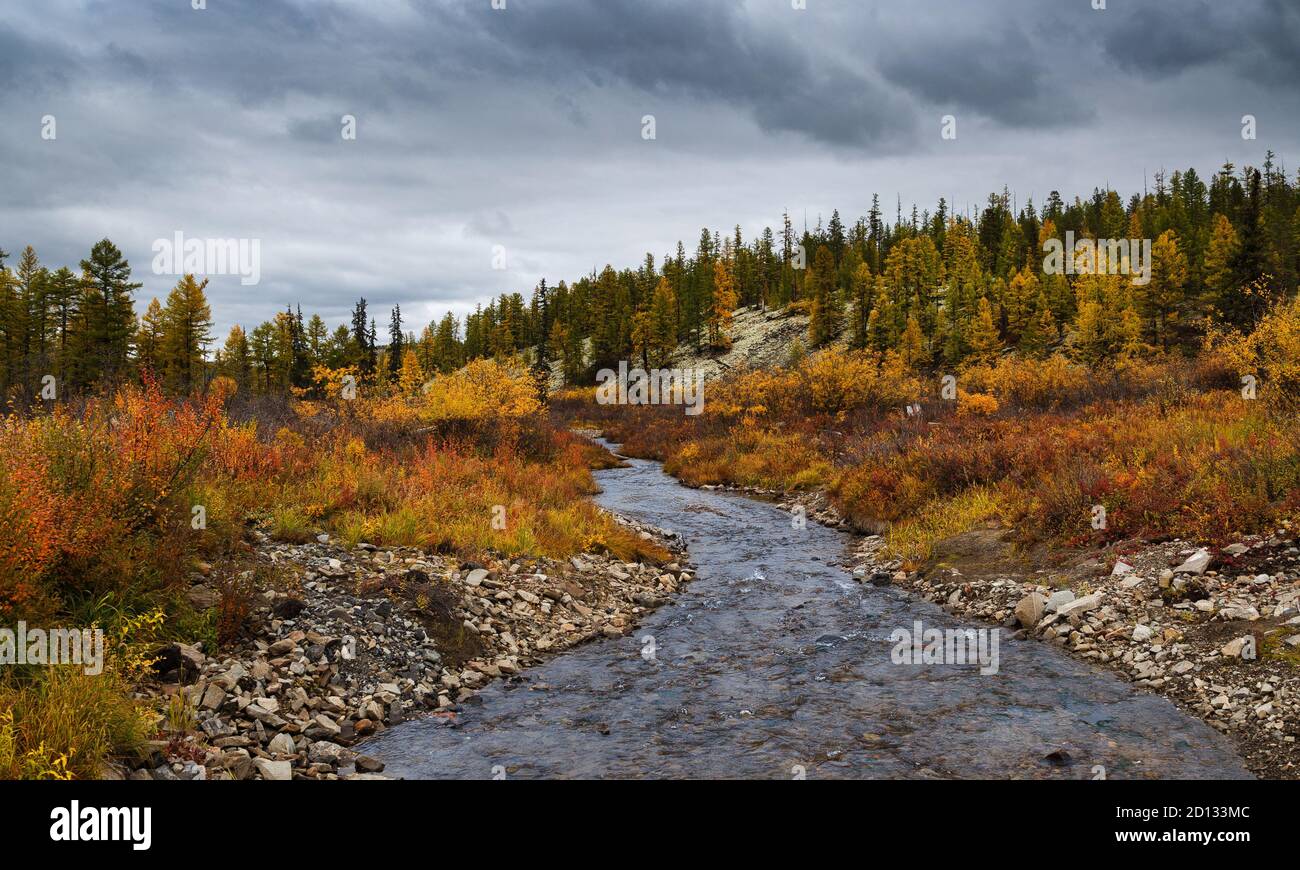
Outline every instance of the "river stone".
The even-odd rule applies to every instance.
[[[1063,617],[1076,613],[1084,613],[1095,609],[1101,605],[1102,601],[1102,595],[1098,593],[1073,600],[1058,607],[1057,612]]]
[[[272,753],[286,756],[295,755],[297,751],[292,736],[286,733],[281,733],[273,737],[267,746],[267,750]]]
[[[316,741],[311,744],[308,751],[309,761],[313,763],[324,763],[336,766],[349,762],[353,757],[353,752],[331,741]]]
[[[207,685],[201,703],[201,708],[209,710],[217,710],[225,701],[227,697],[226,692],[218,683],[214,682]]]
[[[203,611],[216,607],[220,602],[221,597],[219,592],[204,584],[197,584],[189,589],[185,595],[186,601],[196,610]]]
[[[290,761],[275,761],[263,758],[255,758],[252,763],[263,779],[287,781],[292,779],[292,767]]]
[[[293,640],[285,638],[277,641],[270,645],[268,649],[268,654],[274,657],[286,655],[294,649],[296,645]]]
[[[1014,612],[1017,620],[1023,628],[1032,628],[1042,619],[1047,602],[1046,598],[1039,593],[1035,592],[1024,597],[1016,606]]]
[[[329,736],[337,736],[341,733],[338,725],[334,720],[323,714],[315,716],[309,728],[309,733],[313,730],[318,730]]]
[[[380,773],[385,769],[385,764],[377,759],[366,755],[358,755],[355,760],[355,767],[357,771],[364,773]]]
[[[1249,637],[1240,637],[1228,642],[1222,647],[1220,651],[1223,656],[1230,657],[1239,657],[1248,641]]]
[[[1066,604],[1075,600],[1075,596],[1073,592],[1069,590],[1056,590],[1047,599],[1045,607],[1046,612],[1050,613],[1058,611],[1062,605]]]
[[[248,751],[241,748],[224,751],[221,758],[221,763],[230,773],[235,780],[245,780],[251,776],[254,768],[253,761]]]
[[[1174,569],[1174,573],[1189,573],[1199,575],[1203,574],[1208,568],[1212,560],[1210,553],[1206,549],[1202,548],[1190,556],[1178,567]]]

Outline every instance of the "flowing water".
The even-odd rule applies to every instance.
[[[894,664],[890,633],[921,620],[928,629],[963,625],[936,606],[895,588],[859,585],[841,566],[847,535],[812,523],[793,529],[790,515],[773,505],[734,494],[684,488],[650,461],[630,460],[629,467],[598,472],[601,505],[681,534],[699,568],[697,578],[628,637],[591,642],[526,672],[520,682],[495,682],[453,722],[438,718],[415,720],[388,730],[365,748],[386,763],[385,775],[407,778],[950,778],[1092,778],[1103,772],[1107,778],[1237,778],[1250,776],[1224,737],[1157,696],[1143,692],[1042,642],[1000,640],[998,673],[981,676],[979,665]]]

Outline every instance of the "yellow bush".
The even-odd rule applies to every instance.
[[[863,408],[881,410],[898,407],[920,397],[921,387],[897,354],[891,352],[882,355],[867,352],[829,349],[806,358],[798,371],[812,412],[832,414],[842,417],[851,411]]]
[[[1042,360],[1011,355],[1001,356],[994,365],[973,366],[962,374],[962,385],[974,393],[990,393],[1001,403],[1022,407],[1045,408],[1064,402],[1083,387],[1087,387],[1093,382],[1087,367],[1072,361],[1059,354]]]
[[[999,409],[999,403],[994,396],[981,393],[969,393],[963,390],[958,390],[957,416],[979,416],[986,417],[995,415]]]
[[[456,372],[439,376],[426,386],[422,415],[431,421],[461,419],[476,420],[526,417],[541,411],[541,404],[537,384],[525,369],[501,364],[491,359],[480,359],[472,362]]]
[[[1212,334],[1207,341],[1209,352],[1221,355],[1241,377],[1251,376],[1256,379],[1257,395],[1270,408],[1285,411],[1293,410],[1300,401],[1300,297],[1290,302],[1278,305],[1263,318],[1253,333],[1246,335],[1235,333],[1224,335]]]

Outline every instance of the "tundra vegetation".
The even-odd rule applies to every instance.
[[[1262,169],[1224,167],[1206,184],[1191,168],[1126,201],[1109,189],[1068,204],[1054,192],[1040,208],[995,193],[978,214],[955,214],[948,204],[885,222],[878,206],[848,227],[837,214],[797,234],[789,220],[751,240],[704,230],[692,255],[684,247],[638,265],[502,296],[460,321],[450,314],[415,335],[393,308],[384,344],[364,298],[337,329],[291,308],[248,331],[236,325],[216,348],[205,282],[189,274],[138,314],[130,265],[107,238],[74,268],[44,266],[30,246],[0,267],[0,622],[103,628],[109,640],[105,673],[91,678],[73,668],[6,667],[0,675],[0,777],[93,777],[101,760],[152,737],[159,716],[132,696],[162,642],[202,640],[216,650],[238,632],[250,590],[233,580],[248,561],[250,523],[292,542],[325,531],[346,542],[417,546],[470,557],[487,551],[557,556],[600,550],[635,559],[649,546],[586,501],[599,451],[549,421],[595,421],[631,451],[659,458],[682,480],[790,491],[821,490],[859,527],[885,530],[906,558],[922,560],[933,540],[990,520],[1063,545],[1103,544],[1128,537],[1179,535],[1212,542],[1267,529],[1297,511],[1300,441],[1295,405],[1300,385],[1300,188],[1268,159]],[[808,317],[808,333],[783,366],[737,371],[707,388],[704,414],[684,416],[681,407],[597,406],[593,373],[628,360],[646,369],[729,351],[737,306]],[[1081,239],[1152,239],[1149,282],[1088,268],[1044,271],[1043,246],[1070,233]],[[180,593],[195,571],[209,572],[222,597],[216,609],[195,612]],[[1096,504],[1107,507],[1104,528],[1091,521]]]
[[[110,639],[104,673],[94,677],[67,667],[5,667],[0,677],[0,776],[58,778],[94,776],[105,755],[130,751],[157,731],[161,713],[131,697],[161,645],[174,639],[217,651],[238,636],[252,590],[235,580],[252,563],[245,529],[258,524],[279,540],[304,541],[324,531],[343,543],[417,547],[467,558],[524,554],[562,558],[578,552],[610,552],[628,559],[660,553],[583,498],[595,488],[589,469],[603,455],[590,444],[548,424],[537,383],[527,368],[483,358],[430,381],[399,372],[391,379],[317,367],[312,388],[275,395],[243,395],[236,380],[221,374],[186,387],[166,365],[159,376],[151,367],[62,401],[31,402],[0,420],[0,619],[7,625],[102,627]],[[218,607],[198,612],[183,595],[196,570],[208,573],[221,595]]]

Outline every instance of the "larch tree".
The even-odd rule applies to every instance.
[[[875,323],[878,327],[879,315],[874,308],[876,284],[869,265],[862,261],[853,272],[850,288],[852,307],[852,325],[851,336],[852,346],[856,348],[864,348],[868,346],[873,330],[873,313],[876,319]]]
[[[710,347],[728,349],[731,345],[730,329],[732,325],[733,313],[738,303],[738,298],[731,268],[722,258],[714,260],[713,275],[712,302],[708,317],[708,333]]]
[[[249,390],[252,386],[252,362],[248,337],[241,326],[236,325],[231,328],[224,345],[218,355],[217,368],[219,373],[233,379],[241,390]]]
[[[667,362],[676,346],[678,317],[676,296],[670,282],[665,276],[658,281],[651,300],[649,315],[649,349],[652,366],[659,366]]]
[[[995,362],[1002,349],[1002,343],[993,316],[992,306],[987,297],[981,297],[977,305],[976,315],[972,320],[967,333],[967,344],[968,350],[966,360],[969,364],[982,365],[990,365]]]
[[[66,267],[61,267],[50,275],[47,293],[49,302],[52,334],[52,351],[56,359],[54,374],[60,384],[64,383],[71,368],[70,352],[71,344],[71,332],[75,327],[82,288],[78,276]]]
[[[389,329],[388,366],[388,380],[393,381],[399,380],[405,362],[404,343],[400,305],[395,305],[391,313]]]
[[[207,348],[212,339],[212,313],[204,292],[209,279],[198,281],[193,274],[185,274],[169,294],[163,314],[164,329],[161,345],[161,360],[169,385],[178,392],[187,393],[205,382]]]
[[[1057,326],[1045,293],[1040,291],[1035,311],[1030,317],[1027,325],[1020,338],[1019,349],[1022,354],[1031,357],[1042,357],[1058,337]]]
[[[1152,249],[1152,257],[1150,281],[1144,286],[1137,288],[1140,312],[1148,325],[1151,340],[1167,350],[1169,344],[1169,334],[1176,327],[1188,277],[1188,267],[1186,258],[1180,249],[1177,237],[1173,230],[1167,230],[1156,239]]]
[[[908,367],[915,370],[923,367],[929,363],[930,359],[929,354],[926,349],[925,340],[918,319],[914,314],[907,318],[906,325],[900,339],[900,352],[902,360]]]
[[[1203,266],[1204,285],[1209,298],[1210,307],[1221,309],[1227,305],[1232,294],[1238,291],[1234,269],[1234,263],[1238,254],[1239,242],[1237,232],[1227,217],[1217,212],[1213,218],[1209,241],[1205,251]]]
[[[161,373],[163,358],[163,346],[166,330],[164,311],[157,298],[152,298],[140,320],[135,339],[136,362],[141,374],[156,375]]]
[[[815,347],[825,346],[837,337],[842,325],[836,281],[836,272],[833,254],[828,245],[817,249],[812,268],[805,281],[805,288],[811,288],[809,314],[809,342]]]

